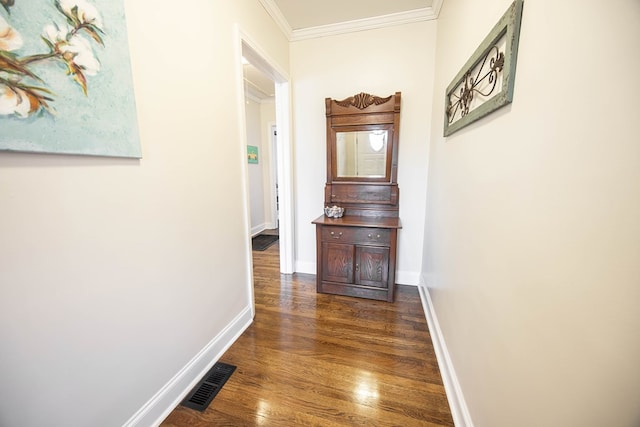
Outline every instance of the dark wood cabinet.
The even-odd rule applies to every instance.
[[[390,247],[382,247],[356,246],[356,278],[353,284],[363,286],[370,286],[380,288],[388,288],[389,262]]]
[[[399,218],[383,218],[345,215],[341,218],[329,218],[323,215],[312,222],[316,225],[317,243],[317,292],[330,293],[389,301],[394,301],[395,285],[395,266],[397,242],[397,230],[401,227]]]
[[[394,301],[397,235],[401,225],[398,215],[399,203],[399,192],[397,182],[397,156],[399,136],[400,96],[399,92],[385,98],[362,93],[340,101],[326,98],[327,120],[327,182],[325,188],[325,206],[337,205],[346,209],[342,218],[332,218],[322,215],[312,222],[316,225],[317,255],[317,292],[328,293],[390,301]]]

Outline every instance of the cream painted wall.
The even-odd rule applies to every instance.
[[[291,44],[294,119],[296,203],[296,271],[315,274],[315,228],[310,222],[323,213],[324,185],[326,181],[325,97],[343,99],[360,92],[385,96],[401,90],[402,100],[399,159],[400,216],[404,227],[399,234],[397,273],[397,283],[418,284],[422,258],[422,239],[424,224],[428,155],[435,46],[436,23],[431,21],[295,42]]]
[[[288,70],[288,42],[256,0],[169,2],[148,3],[125,0],[143,156],[143,160],[0,153],[0,371],[0,426],[121,426],[250,304],[249,279],[250,258],[246,194],[245,144],[243,136],[239,47],[234,26],[237,22],[283,70]]]
[[[446,86],[511,2],[507,0],[445,2],[438,21],[438,41],[423,272],[447,346],[474,424],[493,427],[530,426],[561,427],[640,426],[640,285],[640,141],[636,124],[640,115],[640,57],[637,50],[640,37],[640,3],[633,0],[616,0],[611,2],[538,0],[525,2],[513,104],[447,138],[442,138],[443,96]]]
[[[275,124],[275,103],[267,101],[261,102],[254,99],[246,98],[245,107],[248,145],[258,146],[258,164],[248,164],[250,195],[251,233],[256,234],[274,225],[274,215],[272,207],[272,201],[273,193],[271,188],[272,160],[270,133],[270,123]]]
[[[248,170],[250,195],[251,234],[257,234],[265,228],[265,202],[264,182],[263,178],[264,172],[264,153],[261,126],[261,111],[260,104],[253,100],[247,99],[245,106],[247,131],[247,144],[258,147],[258,163],[248,163]]]
[[[274,153],[273,140],[271,134],[271,126],[276,124],[276,118],[275,101],[271,100],[263,100],[260,105],[261,120],[260,129],[262,137],[262,153],[264,198],[265,224],[267,228],[272,228],[276,227],[277,221],[277,214],[274,207],[276,198],[275,186],[277,181],[277,173],[276,168],[277,164],[274,160]]]

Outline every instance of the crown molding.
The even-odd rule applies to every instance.
[[[244,84],[245,93],[245,97],[250,100],[260,104],[275,103],[275,97],[266,93],[251,81],[244,79],[245,85]]]
[[[437,19],[443,0],[434,0],[433,6],[425,8],[368,18],[327,25],[313,27],[292,31],[292,36],[289,41],[296,41],[361,31],[412,23]]]
[[[339,23],[294,30],[291,27],[279,8],[273,0],[258,0],[285,35],[289,41],[296,41],[354,32],[405,24],[417,22],[437,19],[444,0],[433,0],[432,6],[425,8],[368,18],[343,22]]]
[[[285,35],[290,42],[292,39],[293,31],[291,27],[286,19],[278,7],[273,0],[258,0],[272,18]]]

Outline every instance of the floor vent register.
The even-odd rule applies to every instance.
[[[205,411],[211,402],[235,370],[237,366],[229,365],[218,361],[196,386],[192,389],[181,403],[181,405],[201,412]]]

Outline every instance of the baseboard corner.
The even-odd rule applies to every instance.
[[[137,427],[158,426],[183,399],[186,395],[197,383],[201,378],[250,325],[253,320],[251,307],[247,307],[228,324],[226,328],[214,338],[197,354],[143,406],[125,423],[122,427]]]
[[[460,385],[456,375],[454,367],[442,333],[429,291],[424,278],[421,279],[418,289],[427,321],[442,378],[453,419],[455,427],[473,427],[473,423]]]

